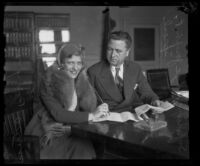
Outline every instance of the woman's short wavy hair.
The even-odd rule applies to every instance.
[[[74,55],[79,56],[81,56],[82,59],[84,55],[84,48],[81,46],[77,44],[73,43],[68,43],[63,45],[62,45],[60,49],[59,50],[58,55],[57,59],[58,57],[58,63],[59,65],[64,63],[64,62],[66,58],[70,58]]]

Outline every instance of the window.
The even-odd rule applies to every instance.
[[[69,14],[39,14],[37,15],[36,16],[36,23],[37,46],[37,52],[38,58],[42,58],[43,63],[48,66],[52,65],[56,58],[58,51],[62,44],[70,41],[69,19]]]
[[[43,57],[42,59],[45,64],[45,66],[49,67],[50,66],[55,62],[56,58],[57,57]]]
[[[40,50],[40,54],[46,54],[44,53],[51,54],[55,54],[57,52],[56,47],[55,41],[56,42],[54,39],[56,38],[54,37],[55,33],[54,30],[48,30],[42,29],[40,30],[39,31],[39,39],[40,45],[39,45],[41,49]],[[61,35],[61,42],[65,43],[68,42],[69,42],[69,30],[62,30],[60,31]]]
[[[42,42],[53,42],[54,40],[54,31],[52,30],[39,30],[39,41]]]
[[[70,35],[69,37],[70,33],[69,35],[69,30],[63,30],[61,31],[62,37],[62,42],[68,42],[70,39]]]

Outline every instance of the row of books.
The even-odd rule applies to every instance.
[[[33,26],[30,24],[32,24],[31,20],[32,21],[30,18],[26,18],[12,17],[6,17],[4,20],[4,29],[29,29]]]
[[[25,81],[21,82],[15,81],[6,81],[6,86],[14,86],[12,87],[17,86],[23,86],[27,85],[28,86],[29,85],[30,87],[33,83],[31,79],[30,81]]]
[[[56,18],[58,17],[54,18],[50,17],[48,18],[46,17],[42,18],[44,17],[40,17],[36,18],[36,25],[39,27],[69,27],[69,19],[65,17],[66,18]]]
[[[23,58],[21,59],[26,58],[30,58],[31,60],[32,56],[32,47],[26,47],[22,46],[24,47],[7,47],[5,50],[5,58],[11,58],[16,59]]]
[[[8,88],[8,86],[4,88],[4,94],[7,94],[12,93],[17,91],[28,90],[32,90],[30,89],[34,86],[30,85],[25,85],[21,86],[9,86]]]
[[[6,80],[6,84],[7,88],[9,86],[15,87],[14,86],[18,87],[16,86],[29,86],[27,85],[31,86],[33,82],[33,78],[31,77],[34,77],[30,74],[24,74],[20,72],[15,72],[15,73],[4,76],[7,78],[5,78]]]
[[[34,66],[32,61],[22,61],[18,60],[20,61],[6,61],[4,66],[4,70],[8,72],[15,72],[19,71],[22,72],[20,71],[27,72],[32,72],[34,70]]]
[[[6,43],[20,44],[23,43],[31,43],[32,41],[32,33],[26,32],[14,32],[10,33],[5,33],[6,41]]]

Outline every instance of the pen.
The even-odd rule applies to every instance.
[[[104,103],[102,99],[96,90],[94,89],[96,94],[100,100],[102,104]],[[110,115],[110,112],[108,110],[108,115]]]
[[[96,95],[97,95],[101,102],[102,103],[104,103],[102,99],[96,90],[95,91]]]

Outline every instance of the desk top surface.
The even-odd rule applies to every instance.
[[[72,126],[72,130],[80,133],[90,134],[96,135],[96,137],[100,136],[101,137],[108,138],[112,141],[120,141],[126,143],[127,147],[132,146],[137,146],[159,152],[162,152],[170,154],[179,156],[182,158],[189,158],[189,140],[188,136],[189,128],[189,112],[176,107],[159,115],[159,119],[167,121],[167,127],[160,129],[156,131],[147,131],[139,129],[134,126],[135,121],[128,121],[124,123],[106,121],[93,123],[92,122],[75,125]]]

